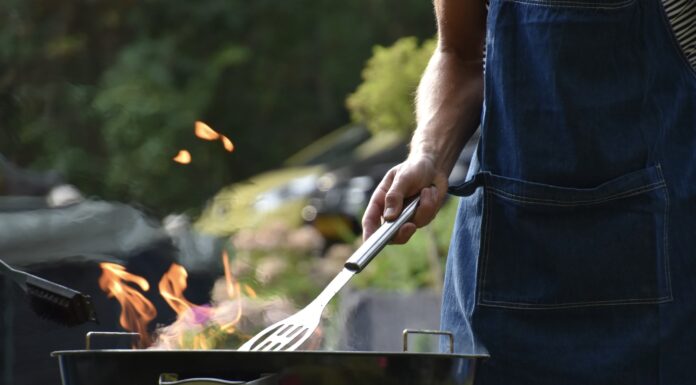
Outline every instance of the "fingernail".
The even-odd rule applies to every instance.
[[[395,210],[393,208],[389,207],[387,208],[386,208],[383,215],[385,216],[383,217],[391,217],[395,212]]]
[[[431,201],[432,200],[432,196],[431,192],[429,188],[427,188],[423,190],[423,191],[421,199],[425,202]]]

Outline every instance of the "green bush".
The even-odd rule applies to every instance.
[[[390,47],[376,46],[362,73],[363,81],[356,91],[347,98],[347,106],[354,121],[366,124],[368,128],[374,132],[388,131],[397,132],[402,135],[409,135],[415,126],[415,116],[413,104],[416,89],[421,76],[434,50],[436,43],[435,39],[429,39],[420,44],[416,37],[407,37],[398,40]]]

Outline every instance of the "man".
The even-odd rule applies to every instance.
[[[696,1],[684,0],[491,0],[488,6],[481,0],[434,0],[440,41],[419,85],[416,107],[417,123],[408,159],[388,172],[374,194],[363,219],[365,238],[374,232],[382,218],[395,219],[409,196],[421,195],[420,205],[412,221],[401,228],[393,242],[404,244],[417,229],[432,221],[448,189],[446,178],[458,154],[480,122],[482,132],[467,183],[449,189],[462,198],[452,238],[443,295],[442,328],[455,332],[457,352],[468,353],[490,352],[491,358],[477,367],[476,384],[696,384],[692,371],[696,356],[696,254],[692,253],[696,232],[696,24]]]

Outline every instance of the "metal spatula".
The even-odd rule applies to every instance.
[[[417,198],[406,206],[400,215],[396,220],[382,224],[358,249],[346,262],[343,269],[316,298],[307,306],[295,314],[268,327],[256,335],[240,347],[238,351],[293,351],[309,338],[319,324],[323,310],[336,293],[357,273],[363,270],[391,239],[396,233],[398,229],[412,217],[415,212],[419,199]]]

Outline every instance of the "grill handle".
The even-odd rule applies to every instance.
[[[101,338],[104,337],[118,337],[129,336],[135,339],[136,338],[139,340],[141,337],[139,333],[129,332],[109,332],[91,331],[85,334],[85,350],[91,350],[92,340],[95,337]]]
[[[403,339],[403,351],[408,353],[408,338],[409,334],[421,334],[434,335],[447,336],[449,341],[449,349],[451,354],[454,353],[454,336],[452,332],[448,331],[437,330],[417,329],[404,329],[402,333]]]
[[[358,249],[346,262],[344,266],[347,269],[356,273],[361,272],[370,262],[386,245],[394,236],[401,226],[411,219],[415,212],[420,199],[418,196],[406,206],[396,220],[383,223]]]
[[[215,378],[195,378],[181,379],[180,381],[178,374],[172,373],[164,373],[160,375],[158,385],[278,385],[277,375],[273,374],[265,374],[261,377],[255,380],[249,381],[241,381],[227,380]]]

